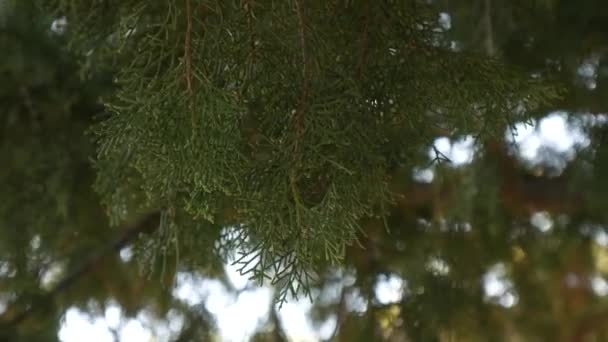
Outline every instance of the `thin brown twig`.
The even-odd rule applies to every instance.
[[[246,0],[245,4],[245,8],[247,12],[247,25],[250,36],[250,43],[253,54],[255,51],[255,36],[253,28],[253,21],[254,17],[253,10],[253,0]]]
[[[185,68],[185,74],[187,90],[190,96],[193,92],[192,77],[192,15],[191,0],[186,0],[186,12],[187,26],[185,34],[184,52]]]
[[[363,30],[361,34],[360,45],[360,56],[359,60],[357,64],[357,76],[360,80],[363,75],[364,68],[367,58],[369,43],[369,1],[367,10],[364,19]]]
[[[581,342],[586,341],[589,336],[596,332],[605,330],[606,325],[606,321],[608,321],[608,312],[600,312],[586,318],[582,320],[576,328],[574,333],[571,339],[572,342]]]
[[[310,90],[310,77],[311,79],[309,49],[306,38],[307,34],[306,28],[307,22],[303,4],[303,0],[295,0],[296,10],[299,22],[300,46],[302,54],[302,80],[300,96],[298,100],[297,108],[294,117],[294,127],[296,136],[294,148],[294,166],[290,174],[290,182],[296,206],[301,206],[300,196],[297,187],[297,171],[300,167],[302,157],[301,154],[301,139],[305,130],[305,126],[304,117]],[[302,229],[303,236],[306,240],[308,236],[308,226],[303,224]],[[295,209],[300,211],[300,208]]]
[[[190,102],[191,122],[192,127],[194,131],[196,125],[195,116],[192,106],[193,84],[192,77],[193,79],[192,64],[192,11],[191,0],[186,0],[186,18],[187,24],[184,41],[184,55],[185,71],[186,85],[189,98]]]
[[[303,65],[302,70],[302,80],[301,91],[297,109],[295,114],[294,123],[297,137],[300,138],[304,132],[304,115],[310,90],[310,63],[309,50],[306,38],[307,34],[306,27],[307,22],[304,9],[302,4],[303,0],[295,0],[296,8],[299,21],[300,33],[300,43],[302,55],[302,61]]]
[[[339,301],[337,305],[337,313],[336,324],[333,332],[331,336],[328,340],[333,342],[339,336],[341,327],[346,319],[346,315],[348,314],[346,304],[346,300],[347,296],[351,289],[351,286],[343,286],[341,292]]]

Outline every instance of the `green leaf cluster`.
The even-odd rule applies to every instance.
[[[315,265],[341,263],[345,247],[355,243],[362,218],[385,215],[394,197],[387,184],[395,167],[413,162],[413,157],[426,149],[439,129],[455,134],[472,134],[483,139],[494,136],[513,122],[525,120],[535,107],[557,97],[557,90],[495,60],[456,51],[444,39],[432,8],[419,1],[267,1],[219,1],[153,2],[145,1],[95,2],[96,11],[76,1],[49,2],[64,14],[73,32],[75,48],[111,65],[117,91],[103,100],[109,112],[92,130],[99,149],[95,163],[98,173],[96,188],[103,197],[113,220],[120,222],[142,211],[160,209],[223,225],[236,224],[243,233],[238,243],[254,266],[242,268],[258,279],[268,278],[287,287],[302,283],[306,289]],[[184,239],[199,239],[185,226],[179,228]],[[94,39],[93,51],[85,51]]]

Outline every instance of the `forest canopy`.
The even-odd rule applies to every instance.
[[[165,338],[172,341],[220,340],[221,334],[206,303],[190,305],[171,291],[184,275],[218,280],[235,294],[224,264],[231,264],[255,285],[274,289],[270,312],[251,339],[277,342],[288,338],[279,318],[281,305],[303,297],[313,302],[309,317],[318,324],[332,319],[336,328],[329,340],[444,341],[526,340],[601,341],[608,339],[606,328],[608,283],[607,181],[608,155],[604,142],[607,118],[608,5],[600,0],[470,1],[448,0],[208,0],[154,1],[0,0],[0,166],[0,337],[10,341],[54,341],[69,308],[101,313],[112,301],[130,318],[146,310],[161,320],[182,319],[181,327]],[[376,290],[383,279],[400,279],[400,296],[392,302],[381,301]],[[359,311],[347,303],[353,295],[367,304]],[[506,290],[488,293],[489,278]],[[538,138],[542,132],[554,135],[554,145]],[[470,156],[456,160],[455,149]]]

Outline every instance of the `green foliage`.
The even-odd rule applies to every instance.
[[[201,275],[228,284],[221,265],[228,259],[258,283],[275,285],[277,302],[303,294],[315,299],[314,309],[319,321],[335,315],[341,324],[334,335],[339,340],[499,340],[508,337],[569,339],[606,304],[588,290],[582,295],[562,284],[572,272],[584,279],[608,272],[600,262],[607,252],[589,237],[603,230],[605,222],[606,167],[605,126],[589,125],[590,147],[562,157],[569,171],[545,177],[543,165],[518,161],[504,141],[504,132],[522,122],[532,123],[553,109],[606,112],[604,28],[599,0],[585,0],[580,6],[564,1],[452,1],[274,0],[97,1],[49,0],[32,2],[10,2],[10,10],[0,9],[0,100],[1,104],[0,184],[5,191],[0,197],[0,301],[12,304],[0,317],[0,338],[54,340],[60,317],[70,305],[96,312],[111,297],[131,316],[145,307],[167,320],[177,311],[186,322],[175,340],[213,339],[213,316],[206,308],[186,306],[168,291],[179,274]],[[433,164],[428,152],[437,137],[456,139],[470,136],[476,138],[474,161],[465,165]],[[519,300],[514,308],[504,308],[484,293],[483,277],[498,268]],[[379,303],[373,287],[387,274],[406,280],[404,298],[389,304]],[[275,311],[254,338],[262,340],[285,338]],[[59,279],[73,279],[57,289],[44,284],[43,276],[59,264]],[[549,216],[554,228],[541,233],[529,219],[537,211]],[[413,180],[411,174],[431,164],[435,178],[428,184]],[[367,304],[362,313],[347,308],[348,296],[358,294]],[[133,248],[138,260],[121,260],[115,253],[126,245]],[[64,33],[48,30],[54,19],[65,17],[67,25]],[[595,76],[580,77],[581,60],[596,68]],[[452,29],[438,22],[440,10],[452,16]],[[341,286],[340,298],[326,299]],[[346,273],[353,274],[353,282],[345,286]],[[154,275],[149,282],[137,270]],[[584,88],[591,77],[596,88]],[[437,149],[435,161],[444,159]]]
[[[243,265],[258,280],[268,277],[288,287],[297,282],[308,288],[310,272],[320,263],[338,264],[343,259],[345,247],[354,243],[361,218],[384,214],[392,199],[386,184],[389,170],[400,164],[412,162],[405,157],[427,146],[434,136],[431,121],[440,121],[442,128],[486,138],[512,122],[525,120],[530,110],[556,96],[556,90],[494,61],[445,49],[430,8],[417,2],[383,2],[368,5],[338,2],[310,2],[297,11],[295,2],[194,1],[190,10],[183,3],[120,2],[111,6],[114,18],[82,27],[83,32],[110,37],[100,49],[113,49],[112,69],[118,70],[114,78],[118,91],[105,102],[111,114],[93,129],[99,146],[96,166],[99,172],[97,186],[117,221],[133,215],[132,211],[160,208],[185,212],[196,218],[213,222],[229,207],[244,232],[240,246],[255,260],[255,266]],[[79,6],[69,2],[64,6],[69,22],[80,28]]]
[[[3,191],[10,198],[1,201],[0,212],[3,228],[11,238],[1,240],[2,259],[7,260],[14,254],[28,253],[31,239],[35,237],[40,241],[39,249],[54,256],[63,249],[62,232],[78,232],[82,223],[96,217],[103,221],[102,213],[95,204],[95,196],[83,183],[90,185],[92,180],[87,159],[95,149],[83,133],[91,122],[87,116],[89,111],[100,107],[85,107],[95,88],[82,85],[77,77],[77,67],[73,62],[73,57],[60,47],[61,39],[55,35],[35,46],[30,43],[38,40],[39,35],[48,34],[49,21],[36,21],[26,17],[17,17],[14,22],[9,22],[0,35],[3,57],[0,61],[0,77],[10,87],[1,87],[0,98],[3,104],[1,127],[0,163],[4,166],[0,169],[0,181]],[[27,269],[27,264],[14,264],[16,274],[30,279],[38,274]]]

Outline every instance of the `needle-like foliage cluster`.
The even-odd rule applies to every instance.
[[[437,13],[423,1],[295,0],[75,1],[41,1],[66,17],[74,49],[113,72],[117,91],[103,100],[109,113],[92,130],[98,146],[96,187],[115,222],[127,220],[138,212],[163,209],[165,219],[187,216],[166,226],[179,231],[178,238],[186,240],[206,239],[200,229],[194,229],[183,222],[204,222],[234,227],[232,246],[245,254],[237,262],[256,279],[268,278],[282,286],[284,295],[307,291],[317,265],[341,263],[346,246],[356,243],[360,221],[367,217],[384,217],[394,197],[388,186],[392,170],[427,148],[438,132],[473,135],[482,139],[502,132],[510,123],[525,120],[535,107],[558,95],[556,90],[523,73],[482,56],[463,53],[444,39]]]

